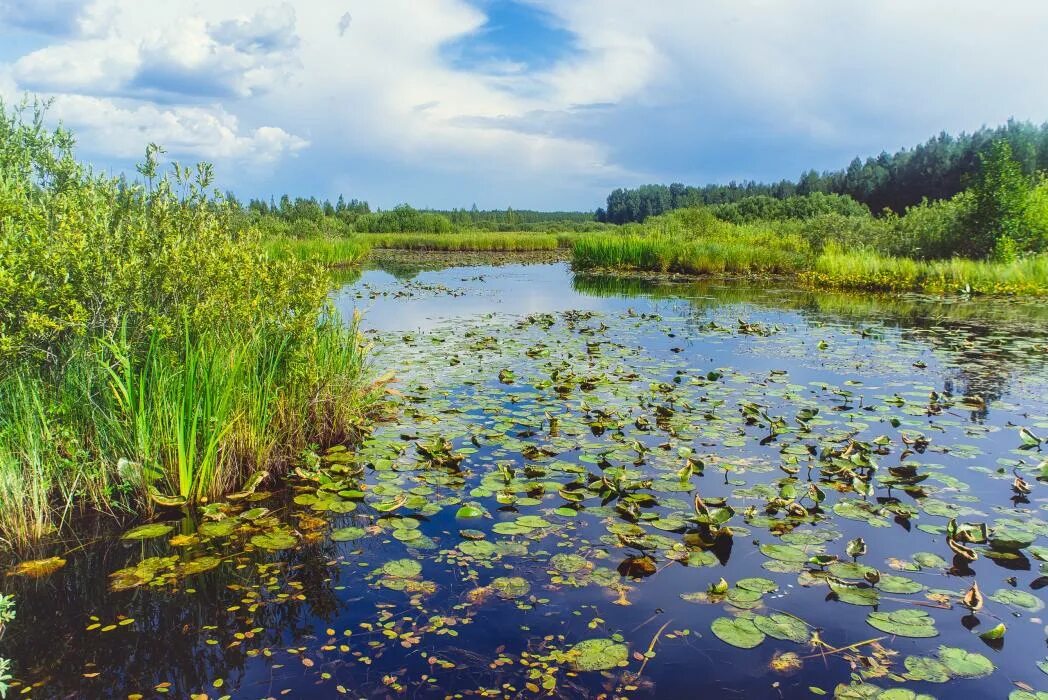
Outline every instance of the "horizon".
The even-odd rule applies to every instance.
[[[988,13],[976,3],[890,2],[845,8],[816,2],[664,3],[640,10],[625,2],[529,0],[434,0],[423,5],[404,2],[287,3],[232,0],[210,6],[177,0],[159,7],[122,0],[46,0],[27,6],[0,0],[0,98],[10,103],[28,95],[55,99],[49,115],[75,131],[81,156],[107,172],[131,172],[150,141],[165,147],[171,160],[214,162],[220,187],[245,201],[279,196],[360,199],[385,210],[404,203],[419,209],[594,211],[613,189],[652,183],[699,184],[796,179],[802,172],[844,169],[851,160],[912,147],[944,132],[954,135],[1017,120],[1041,124],[1048,116],[1048,91],[1039,67],[1048,61],[1048,49],[1037,35],[1048,6],[1023,0]]]

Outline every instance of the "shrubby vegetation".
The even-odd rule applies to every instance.
[[[1022,173],[1028,177],[1048,168],[1048,123],[1037,126],[1027,122],[1011,121],[995,129],[983,128],[971,134],[963,133],[956,137],[943,133],[916,147],[861,160],[856,157],[845,169],[821,173],[812,170],[805,173],[796,181],[783,180],[777,183],[746,182],[692,187],[677,183],[670,185],[647,185],[633,189],[617,189],[608,196],[606,209],[597,210],[596,219],[613,223],[639,222],[674,209],[734,203],[755,196],[767,196],[778,199],[820,193],[846,195],[877,213],[887,208],[899,214],[925,200],[948,199],[966,189],[980,168],[982,156],[996,143],[1007,143]]]
[[[865,207],[847,196],[817,193],[778,199],[759,194],[730,204],[676,210],[620,227],[622,234],[582,236],[574,246],[575,264],[581,268],[626,268],[700,274],[714,273],[751,274],[800,272],[811,285],[878,290],[966,291],[983,293],[1048,294],[1048,217],[1048,182],[1026,175],[1007,141],[995,141],[981,155],[969,189],[941,201],[924,200],[902,213],[873,217]]]
[[[176,502],[215,496],[238,485],[249,474],[262,469],[279,472],[307,445],[348,439],[359,431],[374,394],[365,382],[364,347],[353,323],[345,324],[324,309],[329,285],[323,270],[292,255],[270,256],[262,246],[260,233],[240,220],[241,209],[211,191],[213,176],[208,165],[159,172],[159,148],[149,147],[139,183],[106,177],[80,164],[74,157],[72,136],[64,130],[45,130],[39,109],[30,120],[25,110],[4,111],[0,105],[0,393],[0,538],[18,545],[50,532],[73,512],[87,508],[144,507],[152,501]]]

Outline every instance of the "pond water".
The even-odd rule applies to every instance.
[[[0,650],[15,661],[20,693],[35,697],[527,697],[543,694],[566,697],[938,698],[1035,698],[1048,687],[1043,587],[1048,583],[1048,484],[1039,483],[1048,428],[1048,310],[1032,302],[841,296],[780,287],[574,276],[565,263],[431,266],[402,263],[365,271],[333,297],[342,312],[362,311],[377,370],[397,372],[391,397],[399,414],[356,450],[337,449],[306,459],[287,488],[213,506],[130,540],[102,521],[84,543],[56,542],[47,555],[63,555],[67,564],[46,577],[9,576],[3,589],[17,595],[18,613]]]

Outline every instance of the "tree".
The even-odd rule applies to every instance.
[[[1032,190],[1031,183],[1014,157],[1011,144],[1003,138],[993,142],[988,150],[980,155],[980,171],[972,187],[975,202],[972,225],[969,254],[978,257],[989,255],[995,250],[1010,251],[1017,245],[1021,248],[1028,243],[1025,222],[1025,213]]]

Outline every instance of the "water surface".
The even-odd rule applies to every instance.
[[[288,488],[172,521],[173,532],[140,541],[120,540],[120,530],[99,522],[99,536],[52,546],[69,563],[46,579],[7,578],[5,588],[18,596],[18,617],[2,643],[29,695],[40,697],[112,697],[205,694],[209,697],[523,697],[546,693],[567,697],[786,697],[877,697],[875,686],[940,697],[1006,697],[1020,686],[1044,691],[1043,536],[1048,531],[1038,469],[1045,454],[1019,434],[1048,437],[1048,311],[1027,302],[822,294],[775,285],[702,284],[573,275],[565,263],[369,269],[333,297],[341,311],[362,310],[377,369],[395,369],[397,420],[381,425],[360,449],[308,456]],[[953,554],[946,541],[949,521],[987,525],[994,544],[967,540],[975,561]],[[922,612],[918,637],[883,632],[885,613]],[[976,580],[987,601],[974,615],[960,599]],[[1001,622],[1008,628],[1001,640],[979,638]],[[849,557],[847,543],[862,537],[866,553]],[[1033,487],[1028,495],[1012,489],[1016,473]],[[203,529],[220,514],[232,526]]]

